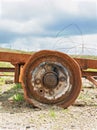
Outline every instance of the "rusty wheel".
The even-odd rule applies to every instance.
[[[73,103],[78,96],[81,88],[81,76],[79,67],[75,60],[65,54],[60,52],[52,51],[44,50],[46,51],[42,51],[38,52],[31,56],[31,57],[25,65],[24,67],[22,79],[22,86],[23,84],[25,98],[31,103],[37,103],[37,105],[42,104],[49,104],[61,106],[61,107],[66,108]]]

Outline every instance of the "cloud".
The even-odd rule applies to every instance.
[[[1,17],[1,0],[0,2],[0,19]]]
[[[80,2],[97,2],[96,0],[73,0],[71,1]]]
[[[14,33],[7,31],[9,32],[2,30],[0,33],[0,43],[3,43],[1,44],[5,43],[9,43],[10,45],[10,42],[15,40],[18,36],[18,34]]]
[[[3,46],[8,46],[8,43],[14,50],[14,48],[28,50],[33,50],[50,49],[54,49],[61,45],[61,47],[68,46],[66,47],[70,47],[73,45],[78,45],[83,42],[81,38],[83,34],[83,38],[87,36],[89,40],[88,43],[90,45],[91,38],[96,45],[97,43],[96,44],[97,38],[97,28],[96,30],[97,22],[97,16],[96,12],[97,12],[95,1],[90,2],[84,1],[70,0],[66,1],[62,0],[39,0],[41,1],[35,0],[2,0],[0,10],[1,8],[0,29],[0,44],[3,44]]]
[[[37,17],[41,19],[42,20],[41,18],[48,17],[49,13],[49,11],[50,11],[46,5],[46,4],[45,0],[40,0],[40,3],[38,0],[34,1],[36,0],[24,0],[16,1],[18,0],[13,1],[5,0],[2,2],[2,12],[3,18],[14,19],[20,21],[18,20],[23,21],[27,21],[33,18],[37,18]]]
[[[44,38],[46,39],[42,38],[35,38],[30,37],[26,38],[19,38],[15,40],[15,41],[11,43],[11,49],[16,49],[28,51],[36,51],[46,49],[52,49],[53,47],[54,39],[52,38]]]
[[[88,2],[80,2],[79,5],[79,9],[82,15],[83,17],[83,15],[90,18],[93,17],[97,16],[96,15],[96,7],[97,5],[96,4],[97,2],[90,2],[92,3]]]
[[[75,36],[74,34],[74,36],[70,36],[66,38],[57,38],[57,40],[54,46],[55,46],[55,50],[61,51],[66,53],[69,54],[76,54],[81,55],[79,54],[84,55],[97,55],[97,34],[89,34],[87,35],[81,35],[83,36],[79,35]]]
[[[37,20],[32,20],[25,22],[26,21],[22,22],[17,21],[13,20],[3,19],[0,21],[0,29],[3,30],[9,31],[21,34],[34,33],[36,33],[38,30],[38,32],[42,30],[41,26],[37,24]]]
[[[11,47],[11,49],[16,49],[28,51],[37,51],[46,49],[55,50],[61,51],[68,54],[82,54],[82,47],[84,44],[84,54],[95,55],[97,55],[97,47],[96,49],[97,43],[97,34],[93,34],[95,35],[86,35],[80,36],[82,35],[77,36],[61,37],[54,38],[54,37],[49,38],[49,37],[44,38],[40,37],[42,38],[33,37],[35,38],[30,37],[26,38],[22,37],[24,38],[17,38],[13,43],[12,41],[9,47]],[[8,46],[6,43],[4,44]]]
[[[39,0],[33,1],[35,0],[14,0],[16,1],[8,0],[3,0],[2,3],[2,18],[0,24],[3,27],[1,28],[11,29],[12,32],[25,33],[33,33],[33,32],[39,36],[39,32],[41,36],[41,34],[48,31],[51,35],[51,33],[53,30],[56,34],[56,31],[59,31],[64,27],[72,23],[78,24],[81,28],[85,27],[91,29],[91,28],[95,29],[96,28],[92,26],[94,23],[95,27],[97,25],[96,16],[96,6],[95,2],[88,3],[86,2],[75,2],[71,0],[66,1],[62,0],[60,0],[60,3],[58,0],[54,1],[50,0],[40,0],[40,2],[37,1]],[[88,22],[88,26],[87,24]],[[89,30],[88,31],[89,33]],[[87,34],[87,31],[86,32]],[[95,34],[95,31],[94,32]]]

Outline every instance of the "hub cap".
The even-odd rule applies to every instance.
[[[58,78],[57,73],[53,72],[46,72],[48,73],[44,74],[43,78],[43,82],[44,86],[48,88],[48,89],[55,88],[57,86],[58,82]]]

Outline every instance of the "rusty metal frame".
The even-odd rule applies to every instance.
[[[15,73],[14,78],[14,82],[17,83],[21,82],[22,76],[22,72],[24,65],[30,60],[28,59],[32,60],[31,59],[30,57],[33,55],[29,54],[25,54],[15,53],[4,52],[0,52],[0,62],[9,62],[15,67],[11,68],[3,67],[0,68],[0,72],[13,72]],[[89,59],[73,58],[76,63],[76,65],[77,63],[79,67],[81,72],[81,76],[86,78],[90,81],[95,85],[97,86],[97,79],[96,81],[97,77],[96,79],[97,75],[97,70],[94,69],[97,69],[97,60]],[[24,94],[27,100],[29,100],[29,102],[31,102],[30,98],[27,98],[27,93],[25,87],[24,89]],[[65,57],[67,56],[65,55],[64,55]],[[93,69],[92,71],[90,70]],[[55,53],[56,55],[56,52]]]
[[[14,82],[17,83],[19,82],[20,72],[21,66],[23,66],[28,60],[31,56],[31,54],[26,54],[14,53],[4,52],[0,52],[0,61],[3,62],[9,62],[14,65],[14,68],[6,68],[4,67],[0,68],[0,72],[15,72]],[[85,77],[90,81],[97,86],[97,82],[94,77],[97,76],[97,71],[93,70],[95,71],[90,71],[87,69],[97,69],[97,60],[89,59],[74,58],[74,59],[79,65],[82,73],[82,77]]]
[[[0,72],[15,72],[15,68],[12,68],[0,67]]]
[[[4,52],[0,52],[0,61],[3,62],[10,62],[13,66],[14,64],[14,68],[4,68],[6,67],[2,68],[4,67],[0,68],[0,72],[15,72],[14,81],[15,83],[19,83],[20,71],[21,66],[25,64],[31,55],[29,54],[24,54],[14,53]]]
[[[97,60],[89,59],[73,58],[75,59],[75,60],[79,65],[81,70],[82,76],[83,77],[87,78],[87,79],[95,85],[97,86],[97,79],[96,81],[97,77],[96,79],[97,75],[97,69],[96,71],[97,67]]]

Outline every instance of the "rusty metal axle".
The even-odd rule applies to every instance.
[[[72,58],[66,54],[60,52],[54,51],[45,50],[36,53],[32,55],[30,54],[9,53],[7,52],[0,52],[0,61],[3,62],[10,62],[13,66],[14,64],[14,68],[0,67],[0,72],[14,72],[15,74],[14,78],[14,82],[17,83],[21,82],[24,90],[24,95],[26,100],[34,106],[40,106],[44,104],[48,104],[57,105],[65,108],[71,105],[79,95],[81,88],[81,77],[85,77],[86,78],[90,81],[97,86],[97,82],[95,77],[97,77],[97,72],[95,69],[97,69],[97,60],[87,59],[76,58]],[[91,69],[94,69],[94,70],[91,71]]]

